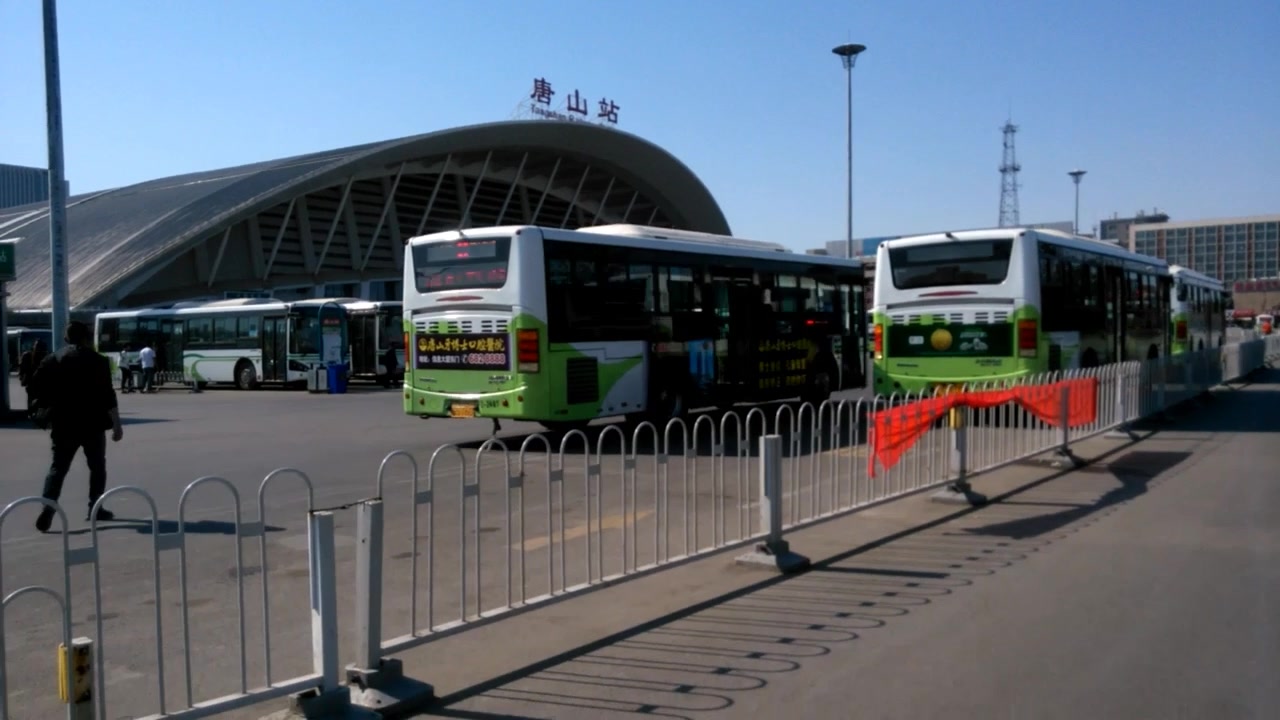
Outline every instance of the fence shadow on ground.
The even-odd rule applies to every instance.
[[[112,520],[100,522],[97,528],[99,533],[114,533],[129,531],[140,535],[165,534],[178,533],[180,525],[177,520],[160,519],[153,525],[152,520],[145,518],[125,518],[118,516]],[[236,536],[236,526],[234,522],[208,520],[186,521],[183,531],[188,534]],[[71,536],[92,534],[90,528],[86,527],[66,532]],[[286,531],[286,527],[268,525],[263,529],[268,533],[276,533]],[[247,519],[241,522],[248,524]]]
[[[1097,483],[1051,483],[1069,473],[1059,471],[997,497],[986,508],[968,508],[816,563],[810,571],[790,577],[774,577],[640,625],[442,698],[428,715],[489,720],[516,717],[531,704],[548,708],[537,715],[555,712],[554,707],[593,711],[592,717],[637,715],[690,718],[731,708],[746,692],[766,688],[774,677],[799,670],[914,611],[922,611],[990,575],[1024,561],[1044,547],[1093,524],[1149,490],[1156,477],[1186,459],[1186,453],[1128,452],[1103,467],[1119,487],[1099,489]],[[994,514],[1006,519],[974,528],[966,526]],[[1098,460],[1126,451],[1128,443]],[[1069,507],[1044,514],[1044,507]]]

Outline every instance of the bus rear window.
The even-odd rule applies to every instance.
[[[955,285],[994,285],[1002,282],[1007,278],[1013,239],[994,239],[982,241],[944,242],[889,249],[889,260],[894,286],[902,290]]]
[[[511,237],[471,239],[414,246],[413,254],[416,288],[421,293],[466,289],[491,289],[504,287],[507,277]]]

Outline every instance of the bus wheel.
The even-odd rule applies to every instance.
[[[1093,368],[1098,366],[1098,354],[1094,349],[1090,348],[1085,350],[1081,358],[1081,368]]]
[[[246,360],[240,360],[237,364],[235,370],[236,386],[242,390],[250,390],[257,388],[257,382],[256,373],[252,364]]]
[[[1154,344],[1149,346],[1147,355],[1147,359],[1157,359],[1159,356],[1159,351],[1158,347]]]

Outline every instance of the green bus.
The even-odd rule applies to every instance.
[[[412,239],[406,246],[403,308],[408,357],[404,390],[404,413],[420,417],[513,419],[539,422],[554,432],[582,427],[594,418],[619,416],[663,422],[695,408],[800,397],[818,403],[839,389],[864,387],[864,278],[859,261],[794,253],[780,245],[714,235],[632,225],[610,225],[571,230],[525,226],[493,227],[441,232]]]
[[[1048,229],[1002,228],[927,235],[886,241],[878,247],[872,314],[874,391],[881,393],[919,391],[971,382],[1012,379],[1053,370],[1089,367],[1120,361],[1158,357],[1169,353],[1171,274],[1165,261],[1124,250],[1117,245]]]
[[[1222,281],[1182,266],[1172,265],[1170,271],[1173,281],[1173,296],[1171,302],[1171,327],[1172,339],[1171,354],[1179,354],[1221,346],[1225,343],[1226,321],[1225,310],[1228,294]]]

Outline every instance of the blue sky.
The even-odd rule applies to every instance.
[[[830,47],[849,40],[869,46],[854,70],[855,234],[859,237],[994,225],[998,215],[1001,126],[1010,111],[1017,124],[1023,222],[1071,220],[1073,196],[1068,169],[1084,167],[1080,222],[1087,228],[1103,217],[1156,207],[1179,219],[1280,212],[1280,4],[1274,0],[983,1],[907,0],[873,2],[650,0],[644,2],[401,0],[60,1],[66,168],[74,192],[511,117],[536,77],[546,77],[558,91],[609,97],[620,105],[619,127],[668,148],[702,178],[721,203],[735,233],[803,248],[842,238],[845,231],[845,75]],[[0,163],[46,164],[40,0],[0,4]]]

